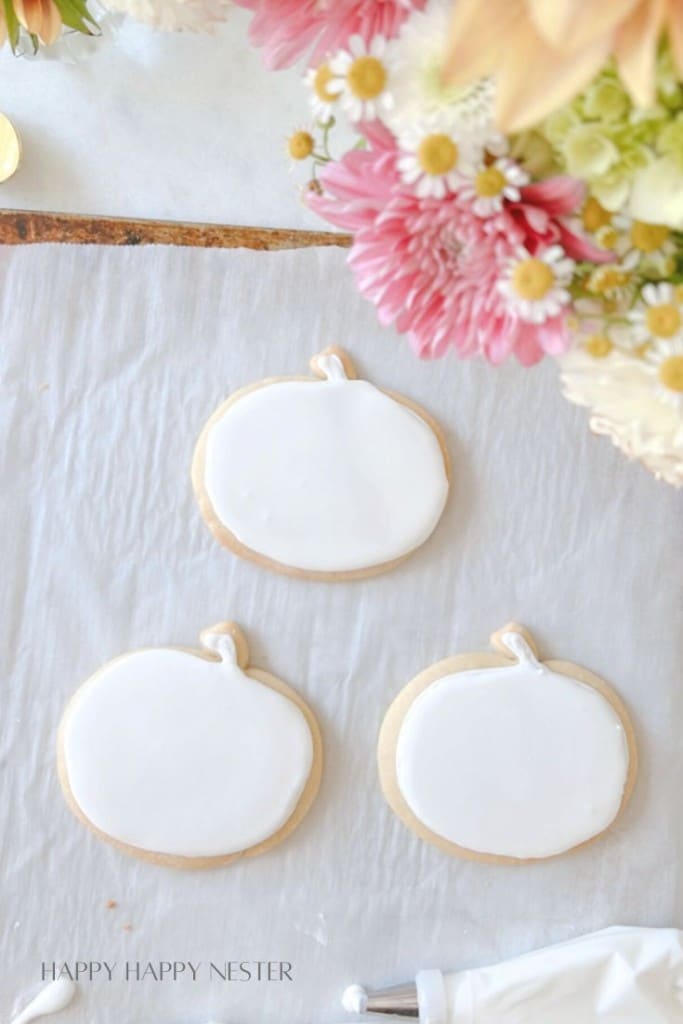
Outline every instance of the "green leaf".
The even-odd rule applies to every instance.
[[[13,52],[16,53],[17,47],[19,40],[21,28],[12,4],[12,0],[2,0],[5,19],[7,30],[8,39]]]
[[[63,22],[66,26],[87,35],[93,35],[99,31],[99,27],[92,17],[84,0],[54,0],[59,11]]]

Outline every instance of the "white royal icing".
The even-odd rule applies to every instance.
[[[396,762],[398,786],[413,814],[436,835],[472,851],[516,858],[539,858],[560,854],[601,833],[612,823],[620,809],[629,768],[629,749],[623,725],[613,706],[595,689],[539,663],[521,635],[507,632],[502,640],[518,661],[510,666],[468,670],[444,676],[424,690],[410,706],[399,731]]]
[[[361,986],[357,984],[350,984],[344,991],[342,995],[342,1004],[343,1008],[347,1013],[359,1015],[366,1012],[367,1004],[367,994],[365,989]]]
[[[341,359],[334,355],[320,355],[316,363],[327,379],[319,381],[281,381],[253,390],[231,404],[207,434],[203,483],[218,520],[242,543],[255,552],[290,567],[310,571],[351,571],[379,565],[410,553],[430,536],[442,514],[449,488],[442,450],[434,432],[420,416],[366,381],[347,379]]]
[[[12,1022],[12,1024],[27,1024],[41,1017],[56,1013],[67,1007],[72,1000],[76,991],[76,986],[74,982],[66,978],[61,978],[53,981],[44,988],[38,994]]]
[[[113,838],[143,850],[188,857],[210,857],[242,851],[274,835],[291,816],[306,785],[313,763],[313,740],[305,716],[293,701],[243,672],[237,663],[234,642],[226,634],[213,634],[204,641],[221,659],[213,661],[186,651],[162,648],[137,651],[109,663],[81,688],[67,712],[63,734],[63,754],[70,790],[80,809],[95,826]]]

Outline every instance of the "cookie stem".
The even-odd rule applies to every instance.
[[[244,634],[237,624],[233,622],[220,622],[202,631],[200,638],[202,645],[220,658],[221,662],[236,665],[243,669],[247,667],[249,658],[247,642]]]

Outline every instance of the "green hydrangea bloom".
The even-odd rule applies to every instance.
[[[610,211],[619,211],[627,204],[635,180],[662,156],[675,160],[683,170],[683,92],[669,48],[663,46],[658,57],[656,103],[647,110],[636,109],[620,79],[614,62],[610,62],[588,87],[569,104],[552,114],[535,130],[534,135],[543,138],[552,149],[552,163],[563,171],[586,181],[592,194]]]

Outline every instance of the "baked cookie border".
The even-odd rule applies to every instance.
[[[519,865],[549,861],[571,854],[597,841],[614,827],[622,816],[631,797],[637,780],[639,756],[635,730],[626,704],[612,686],[590,670],[567,660],[541,659],[536,642],[528,630],[514,621],[492,634],[490,641],[496,653],[465,653],[446,658],[426,668],[404,686],[387,710],[380,729],[377,750],[377,764],[382,792],[392,811],[417,837],[433,845],[445,853],[468,860],[491,864]],[[415,815],[403,797],[398,782],[396,768],[397,743],[403,722],[414,701],[436,681],[448,675],[478,669],[507,667],[516,663],[502,640],[502,636],[512,632],[520,634],[529,646],[536,658],[554,672],[568,676],[596,690],[611,706],[621,721],[628,748],[629,766],[619,811],[606,829],[568,850],[544,857],[524,858],[478,852],[449,841],[431,830]]]
[[[433,533],[419,545],[400,557],[358,570],[322,571],[297,568],[268,557],[242,543],[221,521],[217,515],[205,486],[205,457],[209,434],[231,406],[256,390],[285,382],[317,383],[327,378],[319,363],[321,357],[336,356],[341,362],[348,380],[366,379],[359,378],[354,362],[342,347],[330,346],[313,356],[309,362],[314,375],[275,376],[262,379],[240,388],[223,401],[204,425],[194,451],[191,470],[192,484],[202,517],[218,542],[238,556],[275,572],[295,578],[328,582],[362,580],[391,570],[405,561],[429,540]],[[446,503],[450,494],[452,482],[452,468],[444,430],[431,414],[406,396],[377,386],[374,382],[368,381],[381,392],[417,415],[432,431],[441,449],[448,488]]]
[[[307,702],[291,686],[269,672],[249,665],[249,646],[244,631],[234,621],[222,621],[201,631],[200,640],[203,644],[209,635],[230,635],[235,645],[237,665],[246,675],[286,697],[302,712],[310,730],[313,748],[311,767],[307,781],[294,810],[286,822],[273,834],[256,845],[225,855],[195,857],[149,851],[121,841],[98,827],[89,819],[76,800],[70,786],[65,754],[65,733],[70,714],[88,687],[114,664],[136,654],[162,649],[187,653],[211,662],[221,662],[220,656],[205,646],[196,648],[174,645],[137,648],[117,656],[103,665],[83,682],[71,697],[62,714],[57,735],[57,769],[59,781],[68,806],[75,816],[96,837],[126,854],[159,865],[182,869],[204,869],[226,866],[244,857],[253,857],[267,852],[282,842],[297,829],[313,805],[321,784],[324,763],[322,734],[316,717]]]

